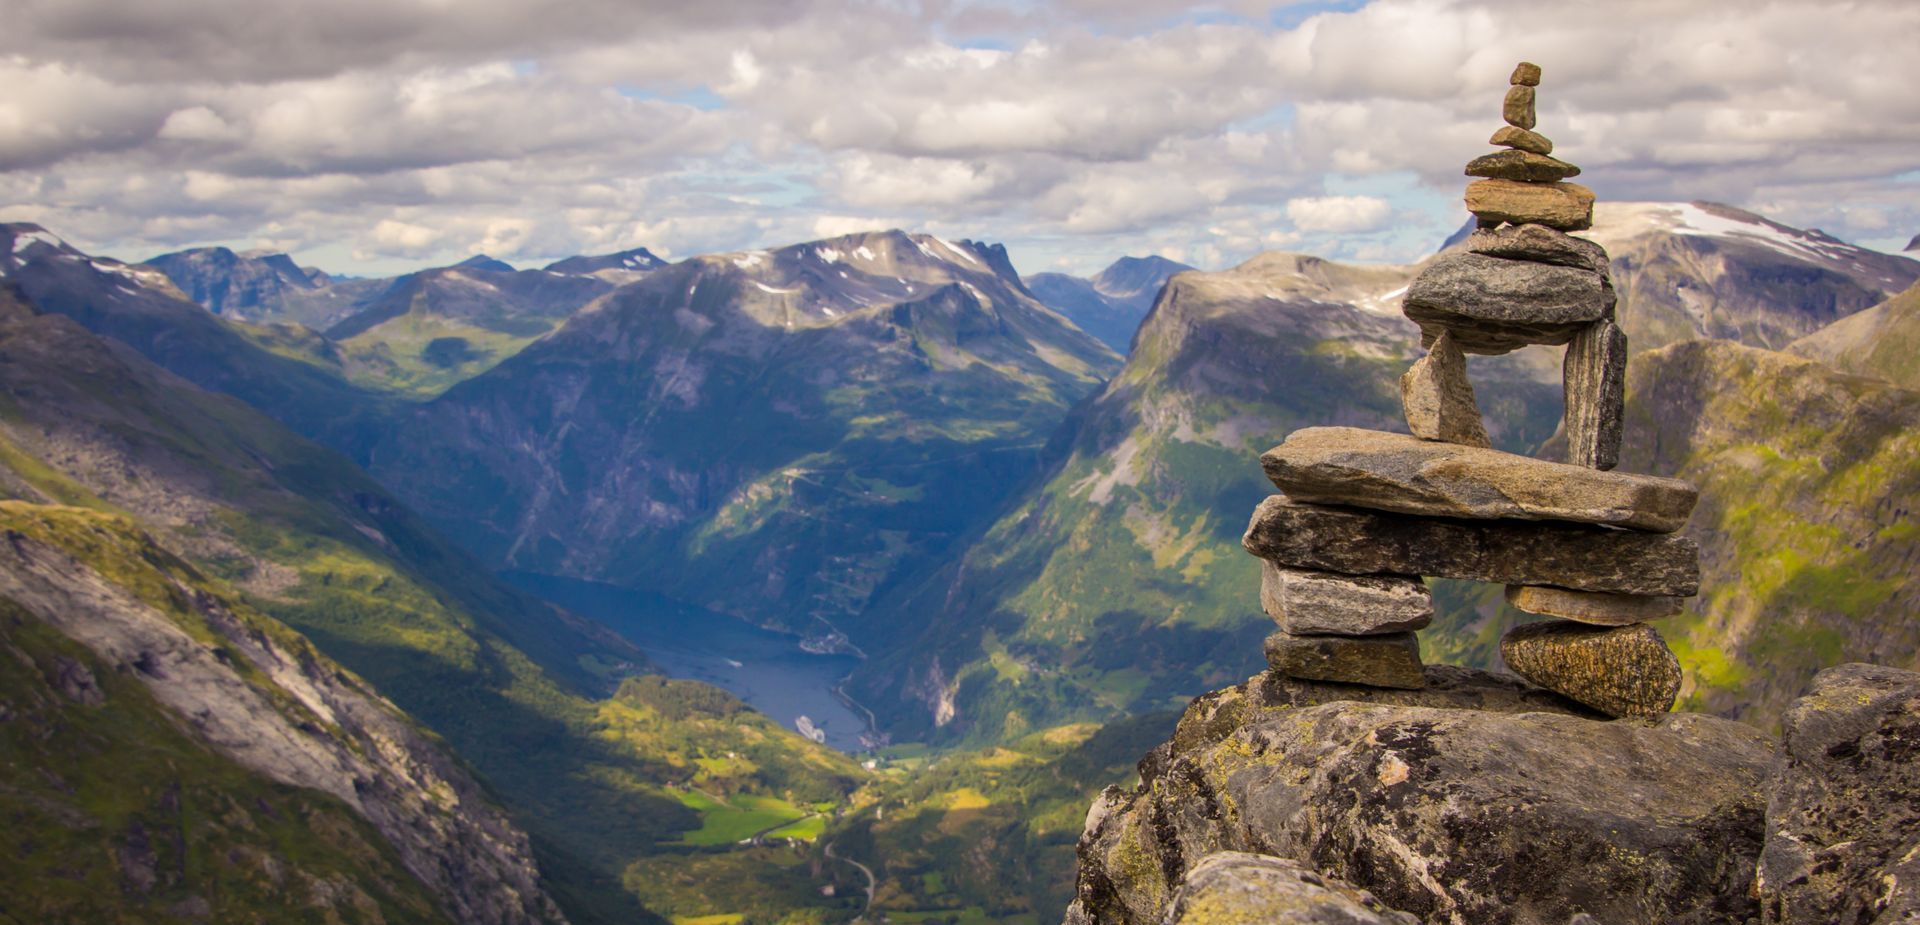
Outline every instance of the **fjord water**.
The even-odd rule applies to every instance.
[[[854,656],[813,654],[802,650],[796,637],[763,629],[728,615],[685,604],[657,594],[610,585],[514,571],[502,576],[519,588],[604,625],[641,648],[662,672],[672,677],[698,680],[726,689],[787,728],[798,730],[801,716],[826,735],[825,744],[848,753],[862,750],[861,736],[870,730],[864,715],[834,693],[834,688],[859,662]]]

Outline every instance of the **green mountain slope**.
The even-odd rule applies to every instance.
[[[356,307],[355,311],[326,328],[325,337],[335,343],[347,378],[363,386],[417,398],[429,397],[487,370],[558,326],[565,319],[614,287],[598,277],[533,270],[517,271],[499,265],[478,264],[428,270],[400,277]]]
[[[1333,422],[1400,430],[1397,379],[1417,351],[1417,335],[1394,301],[1414,272],[1407,267],[1353,267],[1296,255],[1268,254],[1230,271],[1173,276],[1137,337],[1125,370],[1075,416],[1070,454],[1042,485],[969,547],[962,561],[885,602],[888,610],[925,615],[921,637],[856,672],[856,691],[900,736],[1004,740],[1057,722],[1163,709],[1254,669],[1269,621],[1258,612],[1256,563],[1238,547],[1247,514],[1271,490],[1257,464],[1257,454],[1297,427]],[[1557,382],[1543,384],[1537,356],[1475,359],[1477,375],[1502,387],[1483,390],[1499,441],[1526,447],[1544,438],[1557,422]]]
[[[1834,368],[1860,375],[1877,377],[1907,388],[1920,388],[1920,285],[1915,285],[1874,307],[1843,319],[1794,342],[1788,349],[1793,353],[1821,361]]]
[[[9,822],[0,833],[9,861],[0,877],[0,917],[10,921],[564,922],[542,887],[527,840],[443,746],[296,634],[228,595],[223,586],[157,546],[124,517],[87,509],[0,500],[0,641],[10,665],[0,676],[0,810]]]
[[[24,500],[84,505],[124,512],[203,572],[225,582],[249,604],[297,629],[447,741],[479,770],[530,833],[556,898],[577,922],[644,920],[628,886],[634,867],[731,808],[691,805],[670,785],[689,777],[672,759],[693,734],[628,722],[627,698],[600,699],[645,665],[638,651],[598,629],[505,587],[431,531],[343,457],[303,440],[232,398],[202,391],[59,315],[38,315],[0,288],[0,489]],[[755,717],[726,724],[759,728],[752,766],[706,769],[725,791],[779,801],[828,799],[832,789],[850,790],[859,771],[850,760]]]
[[[869,608],[876,591],[973,528],[1038,467],[1046,434],[1119,363],[1111,352],[1027,295],[1000,249],[887,231],[767,251],[698,258],[660,269],[621,289],[497,367],[400,419],[373,453],[370,469],[412,505],[496,565],[640,588],[825,640],[852,639],[863,648],[900,621]]]

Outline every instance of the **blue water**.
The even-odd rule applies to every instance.
[[[861,736],[870,731],[864,715],[832,693],[835,687],[859,662],[849,655],[816,655],[799,649],[799,638],[759,628],[741,620],[650,593],[609,585],[524,573],[508,573],[502,577],[519,588],[606,626],[638,646],[667,676],[705,681],[736,694],[756,709],[796,732],[803,716],[826,735],[826,745],[849,752],[862,750]]]

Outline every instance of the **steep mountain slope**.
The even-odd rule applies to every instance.
[[[1035,296],[1123,355],[1127,352],[1135,332],[1150,309],[1161,288],[1173,274],[1194,268],[1157,256],[1142,258],[1122,257],[1091,279],[1056,273],[1039,273],[1025,278],[1025,283]]]
[[[670,785],[693,782],[793,814],[791,799],[827,800],[852,789],[860,771],[850,760],[759,717],[726,715],[714,723],[756,740],[729,746],[747,760],[686,764],[695,720],[683,712],[664,722],[638,722],[632,696],[599,699],[645,666],[639,651],[600,629],[508,589],[439,537],[346,459],[303,440],[234,399],[202,391],[58,315],[37,315],[0,285],[0,494],[38,502],[86,505],[123,512],[196,568],[233,586],[247,604],[292,626],[438,733],[479,769],[531,833],[554,895],[577,922],[645,920],[625,882],[669,845],[739,810],[724,804],[690,803]]]
[[[997,739],[1058,721],[1164,708],[1254,667],[1268,622],[1258,611],[1256,563],[1238,547],[1247,512],[1271,490],[1256,455],[1294,428],[1328,422],[1401,430],[1397,378],[1417,353],[1417,331],[1398,311],[1397,298],[1413,275],[1413,267],[1352,267],[1299,255],[1266,254],[1230,271],[1173,276],[1139,334],[1125,370],[1075,416],[1070,457],[971,547],[957,565],[886,600],[884,609],[922,615],[923,634],[896,655],[866,664],[854,677],[859,696],[901,735]],[[1558,422],[1558,374],[1532,353],[1473,360],[1497,441],[1523,449],[1545,438]]]
[[[831,641],[849,633],[858,644],[896,619],[868,610],[875,590],[968,531],[1039,465],[1044,437],[1118,362],[1111,352],[1027,295],[1001,249],[893,231],[839,238],[773,250],[697,258],[657,270],[616,292],[489,372],[459,385],[399,421],[373,454],[370,469],[418,509],[496,565],[637,587]]]
[[[1681,616],[1660,624],[1687,671],[1683,705],[1771,726],[1818,669],[1854,660],[1920,668],[1920,588],[1910,579],[1920,565],[1920,532],[1912,512],[1920,509],[1920,393],[1838,371],[1802,358],[1721,341],[1692,341],[1636,354],[1629,366],[1628,420],[1620,469],[1686,478],[1701,488],[1701,501],[1685,531],[1701,548],[1702,594]],[[1484,598],[1474,610],[1454,610],[1423,633],[1423,644],[1447,658],[1490,666],[1503,628],[1526,617]]]
[[[350,449],[370,432],[370,421],[384,413],[382,400],[346,382],[339,372],[314,355],[310,344],[286,343],[283,334],[239,324],[214,315],[187,299],[160,270],[86,255],[37,225],[0,223],[0,279],[14,283],[38,310],[66,315],[93,332],[128,345],[167,370],[202,387],[235,396],[299,432],[339,448]]]
[[[565,319],[614,287],[613,283],[591,276],[563,275],[548,271],[515,271],[502,262],[476,258],[454,267],[426,270],[400,277],[358,304],[353,313],[328,326],[324,336],[335,345],[347,378],[365,387],[427,398],[490,368],[559,325]]]
[[[1920,280],[1920,261],[1856,247],[1819,232],[1796,229],[1717,203],[1600,203],[1595,206],[1594,228],[1582,234],[1606,247],[1613,261],[1613,282],[1619,295],[1618,315],[1636,351],[1694,338],[1719,338],[1771,349],[1782,349],[1795,339],[1883,301]]]
[[[9,862],[0,878],[0,916],[12,921],[293,921],[317,914],[329,921],[521,923],[566,921],[543,887],[527,838],[444,747],[304,639],[225,593],[222,585],[160,548],[123,516],[80,508],[0,500],[0,644],[11,658],[0,682],[5,721],[0,726],[0,805]]]
[[[1842,319],[1791,344],[1788,349],[1792,353],[1820,361],[1839,370],[1884,379],[1907,388],[1920,389],[1920,283],[1879,305]]]
[[[291,322],[320,328],[351,312],[356,302],[384,285],[382,280],[333,280],[321,271],[298,267],[288,255],[275,253],[237,254],[226,247],[205,247],[159,255],[140,264],[163,272],[186,297],[220,316],[251,322]]]

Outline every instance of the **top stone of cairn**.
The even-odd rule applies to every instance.
[[[1594,195],[1585,187],[1564,181],[1581,173],[1577,166],[1551,157],[1552,141],[1536,131],[1536,97],[1542,69],[1537,65],[1522,61],[1513,71],[1501,111],[1506,124],[1493,135],[1489,143],[1509,149],[1478,157],[1466,167],[1466,175],[1485,178],[1467,186],[1466,204],[1484,229],[1506,224],[1537,224],[1562,231],[1579,231],[1590,227]]]

